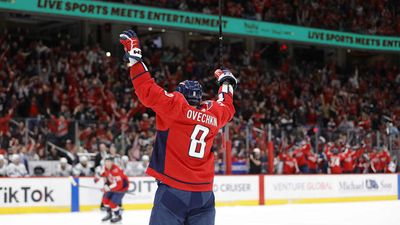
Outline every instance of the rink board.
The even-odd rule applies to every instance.
[[[398,179],[398,175],[390,174],[362,174],[360,175],[306,175],[284,176],[265,176],[264,190],[265,196],[265,204],[311,203],[344,202],[366,201],[397,200],[399,191]]]
[[[343,202],[366,201],[397,200],[400,195],[399,175],[394,174],[373,175],[294,175],[290,176],[274,175],[249,175],[215,176],[214,191],[216,199],[216,206],[243,206],[297,203],[299,204],[308,203]],[[0,214],[34,213],[90,211],[99,209],[102,196],[101,191],[76,186],[72,186],[68,178],[0,178]],[[131,177],[129,192],[124,198],[123,205],[125,210],[151,209],[157,185],[153,177]],[[75,178],[79,184],[92,187],[101,188],[103,183],[95,183],[93,178]]]
[[[251,205],[258,205],[259,199],[259,176],[216,176],[214,182],[214,190],[217,206]],[[141,209],[149,209],[153,207],[153,202],[157,187],[157,184],[153,177],[132,177],[130,180],[129,194],[126,194],[123,201],[124,203],[124,209],[128,210]],[[102,193],[98,191],[93,191],[92,189],[80,188],[79,199],[80,211],[89,211],[98,209],[101,201]],[[99,188],[103,186],[103,182],[94,183],[93,178],[80,178],[79,181],[81,185],[90,186],[95,186]]]
[[[22,213],[45,212],[71,212],[71,197],[72,190],[70,182],[65,178],[0,178],[0,214]]]

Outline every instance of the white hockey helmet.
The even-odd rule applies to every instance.
[[[126,163],[127,162],[129,161],[129,157],[125,155],[121,157],[122,161]]]
[[[79,160],[81,163],[88,162],[88,157],[86,156],[81,156],[79,159]]]
[[[64,165],[68,163],[67,159],[65,157],[61,157],[63,158],[60,158],[59,162],[61,163],[59,164],[64,164]]]

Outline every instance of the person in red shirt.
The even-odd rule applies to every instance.
[[[295,149],[293,153],[293,156],[296,160],[301,173],[305,174],[309,173],[308,163],[307,158],[308,153],[310,152],[311,148],[308,143],[303,143],[301,147]]]
[[[391,158],[390,154],[387,150],[386,148],[381,148],[381,151],[379,152],[377,157],[379,158],[381,164],[382,170],[382,172],[388,172],[388,168],[390,163],[391,163]]]
[[[383,165],[380,158],[380,152],[376,150],[374,151],[376,152],[372,152],[369,154],[370,162],[370,173],[382,173],[383,171],[384,166]]]
[[[4,135],[10,136],[9,129],[9,122],[11,119],[13,115],[13,109],[10,109],[6,115],[4,117],[0,117],[0,134],[6,136]]]
[[[202,87],[199,82],[186,80],[178,84],[175,92],[169,93],[155,83],[147,67],[143,62],[138,38],[135,32],[130,30],[120,34],[120,41],[123,45],[126,52],[126,57],[130,63],[130,78],[137,96],[143,105],[152,109],[156,114],[156,126],[157,132],[150,163],[146,171],[147,174],[157,179],[158,185],[149,225],[198,224],[213,225],[215,220],[215,203],[213,191],[214,165],[214,155],[211,149],[214,140],[220,129],[233,118],[235,111],[233,103],[233,91],[238,81],[229,70],[217,69],[214,74],[220,86],[218,93],[218,101],[202,101]]]
[[[339,149],[337,147],[333,147],[328,155],[327,154],[329,165],[329,170],[328,170],[330,174],[342,174],[341,162],[342,158],[339,153]]]
[[[366,154],[364,154],[360,156],[357,163],[356,168],[356,173],[362,173],[360,174],[368,173],[369,167],[370,169],[370,164]]]
[[[319,158],[317,154],[312,151],[310,151],[308,155],[307,153],[307,161],[310,175],[311,174],[316,174],[318,171]]]
[[[122,204],[122,200],[125,194],[129,187],[129,182],[128,178],[124,173],[122,169],[117,166],[114,162],[114,158],[110,157],[106,157],[104,164],[104,170],[100,176],[104,178],[105,184],[102,190],[105,192],[103,196],[102,202],[107,211],[107,215],[102,220],[103,222],[109,220],[113,223],[116,223],[122,220],[120,205]]]
[[[352,151],[354,150],[349,147],[346,147],[346,150],[343,152],[339,154],[340,160],[341,158],[342,171],[347,174],[354,173],[355,169],[355,161],[356,151]]]
[[[286,155],[283,162],[283,174],[295,174],[300,172],[297,162],[295,158],[293,158],[293,152],[288,152],[290,153]]]

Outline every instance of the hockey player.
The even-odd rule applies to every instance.
[[[378,152],[378,157],[380,160],[382,169],[381,172],[386,173],[388,170],[389,164],[392,162],[390,154],[386,147],[382,147],[380,150],[379,154]]]
[[[64,158],[60,158],[59,164],[57,166],[55,176],[65,177],[67,176],[71,176],[72,174],[72,166],[68,164],[68,163],[67,159],[63,157]]]
[[[24,177],[28,176],[28,173],[26,168],[25,165],[20,162],[20,157],[18,154],[14,154],[11,158],[11,162],[7,167],[7,176],[10,177]]]
[[[317,174],[318,172],[318,165],[321,160],[318,155],[319,154],[314,153],[314,151],[310,150],[310,151],[307,155],[307,161],[310,175],[311,174]]]
[[[93,174],[91,166],[89,165],[88,158],[85,156],[81,156],[79,160],[80,161],[73,169],[73,175],[76,176],[92,176]]]
[[[102,202],[107,211],[107,215],[102,219],[103,222],[109,220],[113,223],[116,223],[122,220],[121,211],[120,205],[122,204],[122,200],[126,191],[128,190],[129,186],[129,182],[128,178],[124,173],[114,162],[114,158],[110,157],[105,159],[104,166],[104,171],[100,176],[104,178],[105,182],[104,189],[103,187],[104,194]]]
[[[210,101],[202,102],[202,87],[199,82],[186,80],[180,83],[175,92],[169,93],[156,84],[146,66],[141,60],[141,51],[138,38],[133,31],[125,31],[120,36],[120,41],[123,45],[130,63],[130,77],[136,94],[143,105],[154,110],[156,114],[156,124],[157,134],[149,166],[145,172],[149,175],[154,177],[159,181],[150,220],[150,225],[213,225],[215,218],[215,204],[213,191],[214,165],[214,154],[210,151],[215,137],[224,125],[233,118],[235,111],[233,103],[233,90],[237,83],[236,79],[229,70],[216,70],[214,74],[220,86],[217,101]]]
[[[311,149],[311,145],[305,142],[295,149],[293,153],[293,157],[295,158],[298,165],[299,169],[301,173],[305,174],[309,173],[308,163],[307,160],[307,156],[309,153]]]
[[[341,161],[343,160],[342,156],[339,155],[339,148],[337,147],[333,147],[327,156],[329,162],[329,166],[328,173],[331,174],[342,174],[342,172]]]
[[[294,158],[292,150],[287,155],[283,157],[283,174],[295,174],[300,172],[299,165],[298,167],[297,160]]]
[[[369,153],[370,165],[369,173],[381,173],[383,172],[383,168],[382,163],[380,157],[379,158],[380,153],[379,149],[375,149],[373,152]]]

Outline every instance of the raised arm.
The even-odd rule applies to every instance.
[[[233,93],[235,88],[237,84],[237,80],[229,70],[225,70],[217,69],[214,74],[217,79],[220,86],[218,93],[218,98],[216,102],[215,106],[211,107],[210,111],[214,112],[218,116],[218,120],[219,120],[222,126],[223,126],[232,119],[235,113],[235,110],[233,102]]]
[[[155,83],[146,65],[142,61],[142,55],[138,38],[135,32],[130,30],[128,31],[124,31],[120,36],[120,41],[123,45],[126,52],[125,58],[129,60],[131,68],[130,69],[130,77],[136,94],[143,105],[152,109],[157,113],[167,117],[175,117],[181,111],[185,101],[182,95],[178,93],[169,93]]]

